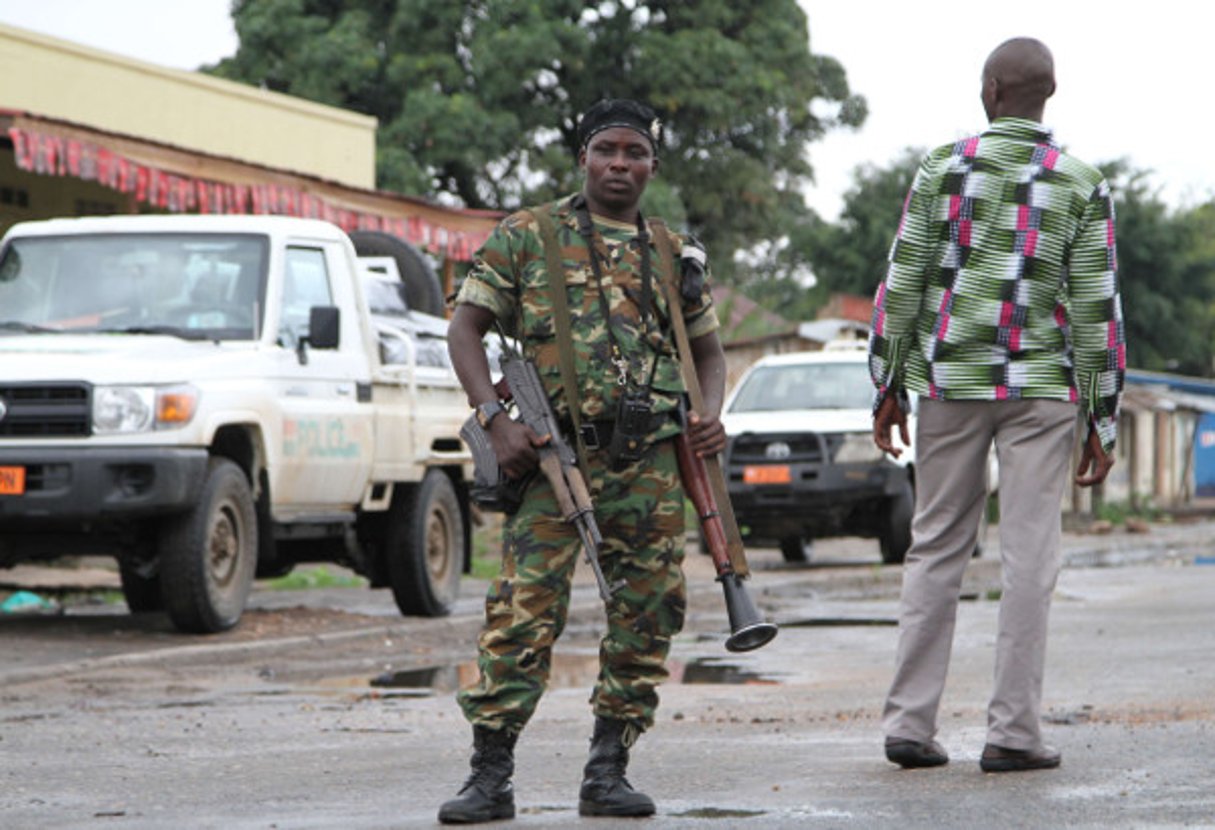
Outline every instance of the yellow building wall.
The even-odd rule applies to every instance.
[[[278,169],[309,175],[368,190],[375,187],[375,118],[199,74],[149,64],[0,23],[0,108],[66,120],[87,126]]]

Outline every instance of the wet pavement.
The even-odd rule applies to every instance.
[[[1215,595],[1215,523],[1152,526],[1150,534],[1070,535],[1053,613],[1046,685],[1046,735],[1065,755],[1061,770],[1013,775],[985,775],[979,771],[1000,587],[995,547],[968,569],[939,737],[953,761],[937,770],[900,771],[881,757],[880,707],[892,666],[900,569],[879,566],[872,540],[821,542],[810,566],[786,567],[775,552],[753,552],[752,597],[783,630],[772,644],[754,653],[730,654],[721,646],[729,627],[707,557],[689,552],[690,612],[687,628],[675,644],[657,725],[635,747],[629,779],[656,799],[660,812],[646,827],[729,828],[1215,827],[1215,643],[1211,597]],[[241,628],[215,638],[183,637],[162,621],[87,607],[69,615],[0,618],[0,824],[6,828],[433,828],[438,805],[453,794],[467,773],[470,733],[451,696],[475,671],[471,661],[484,583],[467,580],[459,614],[443,620],[403,620],[386,592],[354,588],[259,593]],[[569,625],[557,649],[550,690],[518,744],[516,782],[519,827],[639,827],[639,822],[577,817],[577,790],[591,725],[587,696],[594,677],[602,612],[588,576],[581,574]]]

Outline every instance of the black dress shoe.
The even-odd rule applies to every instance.
[[[907,739],[887,738],[885,744],[885,753],[888,760],[904,768],[919,768],[941,766],[947,764],[949,760],[948,756],[942,746],[935,741],[921,742]]]
[[[980,767],[985,772],[1009,772],[1056,768],[1061,765],[1061,753],[1053,748],[1045,746],[1035,750],[1018,750],[987,744],[981,754]]]

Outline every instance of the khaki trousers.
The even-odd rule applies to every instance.
[[[927,742],[936,735],[938,709],[948,670],[963,573],[973,551],[984,503],[988,451],[994,439],[999,465],[1000,544],[1002,580],[993,693],[988,706],[988,743],[1022,751],[1041,747],[1040,714],[1048,614],[1060,564],[1061,502],[1068,476],[1077,420],[1075,404],[1046,400],[944,402],[921,399],[916,434],[916,510],[912,525],[913,539],[904,567],[895,676],[884,707],[883,724],[886,736]]]

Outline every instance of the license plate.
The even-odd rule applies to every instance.
[[[0,495],[22,495],[25,491],[25,468],[21,466],[0,466]]]
[[[789,465],[749,465],[744,467],[743,476],[745,484],[791,484],[791,473]]]

